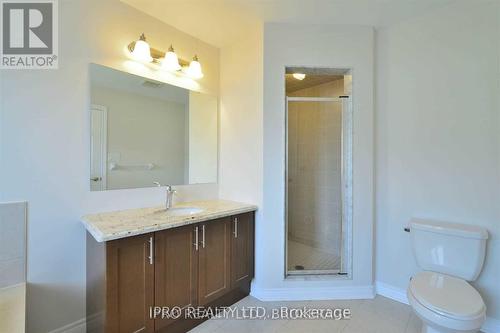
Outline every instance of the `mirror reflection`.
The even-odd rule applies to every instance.
[[[217,97],[200,93],[116,70],[99,65],[92,64],[90,68],[91,86],[91,104],[90,108],[91,128],[91,164],[90,187],[94,191],[131,188],[150,187],[156,182],[173,185],[212,183],[217,182]]]

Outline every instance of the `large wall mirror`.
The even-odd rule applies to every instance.
[[[209,183],[217,183],[218,139],[218,124],[217,97],[193,91],[123,72],[96,64],[90,64],[91,95],[90,111],[91,127],[91,163],[90,186],[92,191],[148,187],[154,186],[153,182],[174,185]]]

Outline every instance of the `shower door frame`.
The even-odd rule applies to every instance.
[[[352,279],[352,218],[353,212],[352,205],[353,169],[352,165],[353,147],[353,131],[352,96],[346,95],[337,97],[300,97],[286,96],[285,101],[285,190],[285,250],[284,267],[285,279],[295,277],[316,275],[321,276],[330,276],[334,278],[345,279]],[[340,270],[289,270],[288,267],[288,160],[289,136],[288,123],[289,102],[338,102],[342,103],[341,150],[341,205],[342,209],[341,220],[342,237],[341,238],[341,266]]]

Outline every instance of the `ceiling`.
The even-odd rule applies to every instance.
[[[316,24],[347,24],[366,25],[378,27],[393,24],[406,19],[420,15],[461,0],[120,0],[181,30],[217,47],[228,45],[237,40],[246,32],[257,27],[263,22],[315,23]]]

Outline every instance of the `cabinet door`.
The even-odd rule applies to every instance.
[[[254,221],[253,212],[232,216],[231,221],[232,232],[231,237],[231,288],[235,288],[243,283],[249,283],[253,276],[254,260]]]
[[[200,305],[205,305],[228,292],[230,288],[230,274],[229,270],[230,266],[230,218],[223,218],[221,219],[209,221],[200,225],[199,271],[198,292],[198,300]]]
[[[155,235],[155,305],[161,307],[167,307],[171,309],[174,307],[178,307],[184,310],[188,307],[193,307],[197,305],[197,281],[198,253],[196,241],[198,226],[186,226],[158,232]],[[155,319],[155,331],[161,330],[175,322],[177,320],[166,318],[161,319],[161,316]],[[182,314],[180,318],[185,317]]]
[[[154,234],[147,234],[108,242],[106,254],[107,265],[106,280],[107,295],[106,304],[106,333],[120,333],[141,332],[150,333],[154,332],[154,323],[149,316],[149,309],[153,305],[154,271],[152,249],[154,238]]]

